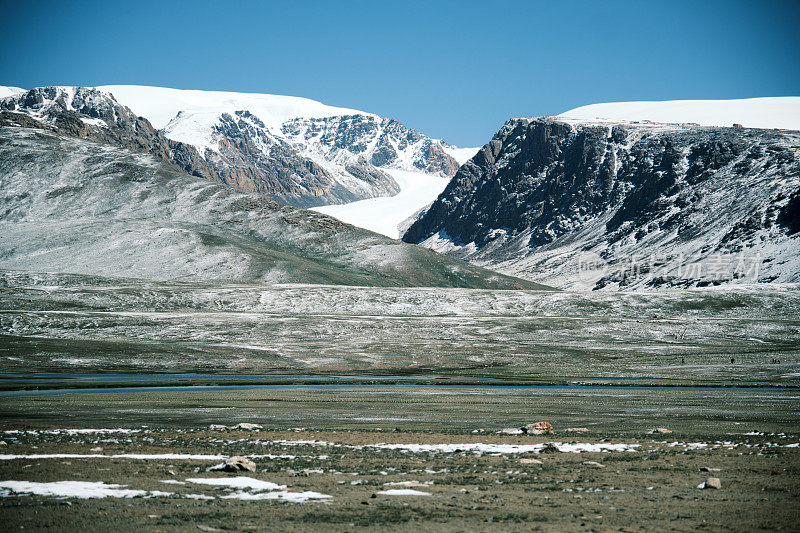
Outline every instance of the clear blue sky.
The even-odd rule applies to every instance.
[[[157,1],[77,1],[0,0],[0,84],[14,86],[132,84],[297,95],[393,117],[420,131],[463,146],[484,144],[509,117],[554,114],[582,105],[609,101],[800,96],[800,1],[586,1],[458,2],[414,1],[317,2]]]

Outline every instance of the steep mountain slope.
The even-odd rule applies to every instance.
[[[101,138],[128,132],[127,141],[161,139],[152,135],[134,136],[150,124],[142,119],[119,116],[99,118],[106,126],[92,126],[79,119],[72,126],[87,125],[81,132],[97,142],[42,129],[7,125],[0,127],[0,269],[170,280],[275,283],[322,283],[389,286],[449,286],[508,288],[531,287],[535,285],[501,275],[412,246],[393,241],[315,213],[288,207],[254,193],[243,193],[226,186],[182,173],[155,155],[119,148],[118,143]],[[92,92],[72,101],[79,109],[90,111]],[[36,121],[27,114],[5,112],[6,125],[15,120]],[[130,130],[110,125],[133,120]],[[62,122],[73,115],[56,113]]]
[[[63,134],[92,139],[139,151],[150,153],[190,174],[225,183],[247,192],[256,192],[284,201],[295,199],[322,197],[333,194],[355,199],[355,195],[340,185],[329,173],[309,159],[303,157],[285,143],[247,134],[252,117],[244,113],[223,116],[221,128],[225,128],[227,136],[221,143],[218,153],[202,155],[195,146],[167,138],[162,131],[155,129],[146,118],[138,116],[117,102],[112,95],[92,88],[70,87],[45,87],[22,92],[0,100],[0,123],[19,124],[50,129]],[[394,190],[393,184],[387,184],[390,190]]]
[[[800,132],[642,123],[601,123],[562,118],[511,119],[474,158],[463,166],[425,215],[412,225],[403,238],[470,261],[566,288],[653,288],[748,282],[790,282],[800,280]]]
[[[356,110],[328,106],[309,99],[275,95],[204,91],[192,91],[140,86],[104,86],[99,89],[115,96],[119,102],[151,121],[156,128],[163,130],[167,138],[195,146],[204,158],[224,157],[233,140],[246,139],[252,141],[257,151],[265,152],[277,143],[289,148],[323,168],[338,184],[338,189],[322,196],[283,198],[288,204],[305,206],[347,202],[378,196],[390,196],[400,191],[396,182],[382,170],[391,169],[422,172],[441,177],[451,177],[460,165],[448,152],[455,149],[439,140],[431,139],[393,120]],[[229,117],[236,117],[236,123],[246,117],[246,125],[231,130]]]

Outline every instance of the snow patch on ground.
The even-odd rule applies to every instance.
[[[238,499],[247,501],[256,500],[279,500],[288,501],[294,503],[303,503],[310,500],[322,500],[332,498],[332,496],[312,491],[295,492],[283,491],[276,492],[258,493],[257,494],[241,492],[221,496],[222,499]]]
[[[0,486],[0,496],[8,496],[12,493],[25,494],[32,494],[46,496],[55,496],[65,498],[78,498],[83,499],[113,497],[121,498],[144,497],[171,496],[171,492],[137,490],[122,488],[128,485],[108,484],[101,482],[68,481],[46,482],[12,481],[1,481]]]
[[[180,460],[217,461],[227,459],[229,456],[206,454],[117,454],[113,455],[95,454],[71,454],[57,453],[55,454],[0,454],[0,460],[34,459],[92,459],[96,458],[113,459],[157,460]]]
[[[249,489],[258,491],[269,490],[278,490],[285,489],[286,485],[279,485],[274,483],[243,476],[231,478],[189,478],[185,480],[191,483],[218,486],[242,489]]]
[[[431,493],[416,490],[412,489],[390,489],[382,491],[377,491],[377,494],[396,496],[431,496]]]
[[[279,441],[268,441],[272,444],[291,446],[305,445],[337,447],[355,449],[382,449],[403,451],[411,453],[458,453],[465,452],[502,454],[539,453],[547,446],[554,446],[558,451],[568,453],[601,452],[634,452],[641,446],[637,444],[617,443],[569,443],[555,442],[531,444],[520,444],[467,443],[453,444],[395,444],[383,443],[360,445],[349,445],[323,441],[297,441],[281,440]]]

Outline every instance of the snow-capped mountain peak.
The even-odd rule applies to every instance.
[[[572,119],[584,122],[649,122],[674,124],[683,123],[705,126],[730,127],[736,124],[751,128],[800,130],[800,97],[765,97],[761,98],[722,100],[687,100],[624,102],[595,104],[579,107],[558,115],[561,119]]]
[[[288,204],[303,207],[347,203],[370,198],[391,196],[400,192],[401,186],[386,170],[417,172],[439,178],[450,178],[460,165],[448,152],[462,156],[458,149],[438,140],[427,137],[393,120],[358,110],[329,106],[310,99],[278,95],[189,90],[127,85],[110,85],[95,88],[79,87],[44,87],[26,91],[6,86],[0,93],[0,106],[10,113],[22,113],[55,129],[59,120],[96,127],[121,126],[136,137],[138,126],[164,137],[156,142],[137,142],[138,148],[152,152],[158,145],[159,157],[170,160],[185,171],[225,182],[242,190],[262,192]],[[82,135],[82,126],[72,126],[72,133]],[[168,143],[179,143],[177,152]],[[124,124],[117,123],[120,115],[124,117]],[[434,199],[425,197],[425,205]]]
[[[268,127],[278,133],[282,124],[288,120],[300,118],[316,118],[357,114],[376,117],[375,115],[356,110],[329,106],[317,101],[305,98],[279,95],[250,93],[176,89],[157,87],[129,85],[108,85],[96,87],[100,90],[113,94],[115,98],[136,113],[147,118],[156,129],[163,129],[181,112],[190,115],[210,113],[219,115],[245,109],[260,119]]]
[[[391,169],[426,173],[440,177],[452,177],[460,164],[448,152],[456,149],[441,141],[427,137],[393,120],[358,110],[330,106],[310,99],[281,95],[174,89],[124,85],[111,85],[99,87],[138,114],[145,117],[168,138],[194,146],[206,158],[224,157],[223,152],[246,139],[265,156],[273,156],[271,148],[280,145],[292,150],[323,168],[333,179],[339,192],[312,199],[306,198],[296,204],[305,206],[346,203],[350,201],[396,194],[401,187],[385,170]],[[231,129],[231,117],[236,117],[237,127]]]

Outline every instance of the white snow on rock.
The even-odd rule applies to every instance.
[[[432,203],[445,188],[451,179],[422,173],[391,169],[382,169],[392,176],[401,188],[401,192],[391,197],[370,198],[346,204],[330,205],[312,208],[315,211],[329,215],[342,221],[396,239],[401,238],[401,224]]]
[[[46,482],[12,481],[0,481],[0,496],[8,496],[12,493],[25,494],[32,494],[46,496],[55,496],[65,498],[78,498],[83,499],[113,497],[121,498],[144,497],[171,496],[172,492],[138,490],[122,488],[128,485],[108,484],[101,482],[68,481]]]
[[[773,128],[795,130],[800,130],[800,97],[767,97],[761,98],[722,100],[689,100],[601,103],[579,107],[558,115],[558,117],[583,121],[614,122],[626,122],[645,121],[674,124],[681,123],[692,123],[704,126],[732,127],[733,123],[752,128]]]

